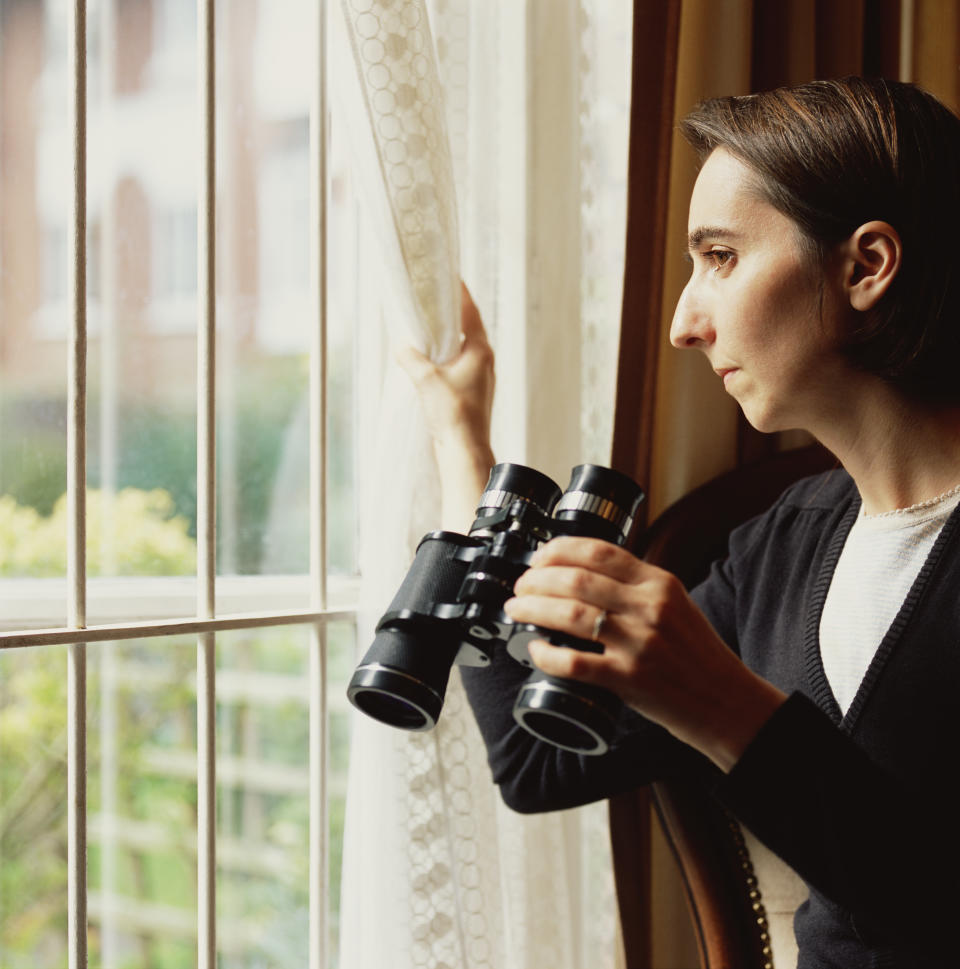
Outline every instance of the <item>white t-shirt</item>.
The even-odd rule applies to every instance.
[[[937,500],[894,512],[868,516],[861,511],[849,534],[837,564],[825,602],[819,629],[821,656],[827,679],[842,712],[847,712],[874,655],[904,601],[943,525],[960,500],[960,490]]]

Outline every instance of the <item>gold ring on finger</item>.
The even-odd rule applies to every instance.
[[[591,639],[595,642],[599,641],[602,631],[602,630],[607,618],[607,611],[601,609],[595,618],[593,623]]]

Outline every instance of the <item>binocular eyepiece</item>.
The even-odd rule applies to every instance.
[[[501,609],[538,545],[560,534],[598,538],[623,546],[644,493],[630,478],[614,470],[594,465],[577,465],[564,493],[548,476],[522,465],[506,463],[493,467],[468,535],[444,531],[430,532],[420,541],[413,564],[377,627],[375,638],[348,685],[347,697],[361,712],[392,726],[415,731],[432,729],[440,714],[452,665],[488,666],[495,649],[503,647],[518,662],[533,669],[526,646],[535,638],[587,651],[602,652],[600,644],[526,624],[514,624]],[[549,677],[536,669],[520,688],[512,711],[517,722],[535,736],[562,748],[585,754],[605,754],[613,735],[620,701],[608,691],[572,680]]]

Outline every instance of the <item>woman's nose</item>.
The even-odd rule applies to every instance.
[[[677,303],[670,329],[670,341],[676,348],[704,348],[713,342],[714,334],[712,323],[692,291],[689,283],[683,291]]]

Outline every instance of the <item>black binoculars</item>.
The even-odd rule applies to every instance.
[[[347,697],[362,712],[391,726],[416,731],[431,729],[439,717],[452,664],[480,667],[490,664],[494,650],[503,646],[514,660],[533,669],[527,646],[535,638],[582,650],[602,653],[603,645],[527,624],[513,623],[501,608],[539,545],[558,535],[587,536],[624,545],[644,493],[632,479],[612,469],[587,464],[574,467],[569,486],[564,492],[546,475],[518,464],[503,463],[493,468],[468,535],[444,531],[429,532],[420,542],[413,563],[390,606],[378,623],[375,638],[348,685]],[[512,713],[517,722],[535,736],[561,748],[584,754],[605,754],[614,732],[621,701],[609,691],[568,679],[554,678],[535,670],[519,689]]]

